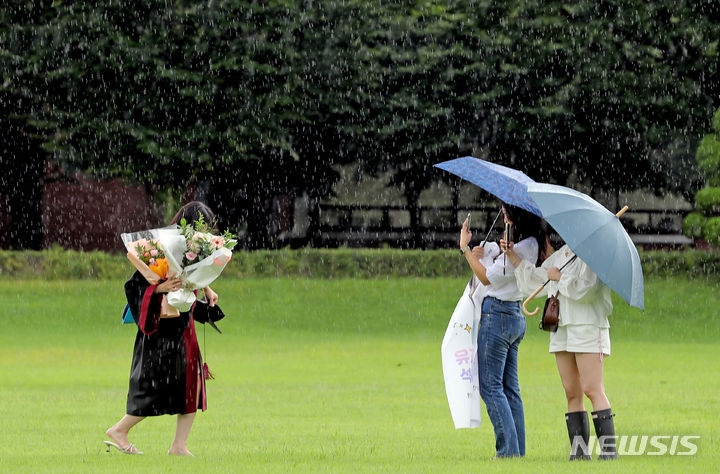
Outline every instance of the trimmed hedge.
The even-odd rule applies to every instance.
[[[708,187],[700,190],[696,195],[696,200],[697,208],[707,216],[720,214],[720,187]]]
[[[720,136],[713,134],[708,134],[702,139],[700,144],[696,153],[696,158],[701,170],[702,170],[709,182],[707,183],[711,186],[718,186],[718,170],[720,170]],[[720,117],[720,112],[718,115]]]
[[[97,251],[87,252],[64,250],[58,246],[48,250],[40,251],[0,251],[0,278],[65,280],[80,279],[126,279],[131,275],[130,264],[124,255],[106,253]]]
[[[703,229],[707,220],[707,218],[700,212],[695,211],[688,214],[683,221],[682,225],[683,229],[683,234],[690,238],[703,238]]]
[[[720,279],[720,251],[685,250],[681,251],[656,251],[640,252],[640,256],[644,274],[646,276],[673,276],[684,275],[690,278],[707,278]]]
[[[713,217],[708,219],[703,229],[703,237],[707,240],[710,245],[715,246],[720,246],[720,217]]]
[[[233,255],[233,267],[229,273],[242,277],[272,277],[295,276],[314,278],[339,278],[412,277],[416,276],[433,277],[462,275],[467,266],[459,251],[446,250],[428,251],[417,250],[375,249],[303,249],[299,250],[288,250],[245,252],[238,252]]]
[[[329,279],[337,278],[443,277],[469,277],[470,271],[459,251],[451,250],[345,249],[312,249],[290,250],[284,249],[275,251],[235,252],[232,260],[223,273],[225,277],[245,278],[256,277],[300,277]],[[0,279],[126,279],[132,274],[132,268],[124,255],[99,252],[83,252],[55,248],[44,251],[0,251]],[[670,252],[660,251],[640,252],[645,275],[662,276],[683,274],[692,277],[720,277],[720,252],[686,250]]]

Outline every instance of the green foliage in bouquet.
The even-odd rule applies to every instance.
[[[136,243],[135,250],[139,259],[147,265],[154,265],[156,261],[165,258],[164,251],[158,242],[154,240],[141,239]]]
[[[180,231],[186,241],[187,249],[183,257],[182,266],[185,267],[201,261],[211,255],[215,251],[221,248],[225,248],[232,249],[237,243],[236,237],[227,230],[221,235],[214,234],[215,230],[214,223],[207,223],[201,212],[199,218],[192,223],[188,223],[185,218],[181,219],[180,224]]]

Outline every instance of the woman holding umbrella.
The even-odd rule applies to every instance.
[[[556,331],[550,333],[549,352],[555,354],[558,371],[566,394],[568,408],[565,417],[571,445],[570,460],[590,459],[588,415],[583,403],[583,393],[590,399],[593,407],[592,418],[602,451],[599,459],[613,459],[618,458],[615,447],[613,415],[603,384],[604,357],[610,355],[610,345],[608,316],[613,308],[609,289],[585,262],[576,257],[567,244],[552,254],[538,267],[523,259],[517,252],[517,246],[502,240],[501,246],[510,262],[514,265],[518,288],[527,294],[546,282],[544,293],[557,295],[559,302],[559,324]]]
[[[518,378],[518,349],[526,330],[525,320],[521,312],[520,303],[524,295],[519,289],[515,279],[515,264],[502,258],[496,258],[491,266],[485,267],[479,260],[483,255],[483,247],[476,247],[472,252],[468,246],[472,235],[465,220],[460,235],[460,247],[469,265],[482,284],[489,287],[482,304],[482,315],[478,337],[478,367],[480,383],[480,392],[494,429],[497,457],[525,456],[525,444],[524,412]],[[546,241],[540,218],[520,208],[503,203],[502,210],[506,224],[510,223],[519,242],[515,246],[515,255],[533,266],[538,263],[539,243]]]
[[[567,244],[547,259],[539,269],[522,264],[518,271],[518,283],[526,290],[536,283],[542,283],[528,300],[543,291],[549,294],[559,293],[559,328],[550,338],[550,351],[555,353],[559,371],[568,400],[567,425],[572,447],[570,459],[588,459],[590,454],[575,447],[586,447],[589,439],[589,425],[582,401],[583,393],[589,397],[595,411],[591,414],[601,449],[600,459],[617,459],[613,414],[603,386],[604,355],[610,355],[610,346],[608,316],[612,310],[610,288],[630,305],[644,310],[644,281],[641,262],[635,245],[620,221],[620,217],[628,210],[627,205],[615,215],[588,195],[566,187],[543,183],[529,183],[526,191],[537,205],[546,221]],[[509,247],[507,255],[510,260],[515,259],[513,249]],[[578,256],[575,261],[562,268],[574,256]]]

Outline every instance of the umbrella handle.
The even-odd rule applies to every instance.
[[[526,306],[529,302],[541,292],[545,285],[543,283],[543,285],[539,287],[536,291],[527,298],[522,305],[522,311],[528,316],[534,316],[538,313],[540,309],[539,307],[537,308],[532,312],[529,311]]]

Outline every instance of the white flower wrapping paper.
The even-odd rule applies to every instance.
[[[167,294],[168,303],[182,312],[189,311],[196,299],[194,291],[199,290],[211,284],[221,273],[231,258],[232,252],[229,248],[222,247],[216,250],[209,256],[189,266],[182,268],[183,255],[188,251],[185,239],[177,227],[158,229],[158,239],[165,252],[170,274],[176,273],[183,282],[182,289]]]
[[[121,237],[130,255],[135,251],[134,244],[141,239],[157,240],[164,251],[168,266],[168,275],[176,274],[183,281],[182,289],[167,294],[167,304],[181,312],[186,312],[191,308],[196,299],[194,291],[207,287],[220,275],[232,256],[232,251],[226,247],[222,247],[216,250],[209,256],[191,265],[182,268],[183,256],[187,250],[187,244],[178,226],[173,225],[168,227],[121,234]],[[146,278],[152,278],[152,272],[146,274],[143,269],[138,268]],[[157,282],[148,280],[152,283]]]

